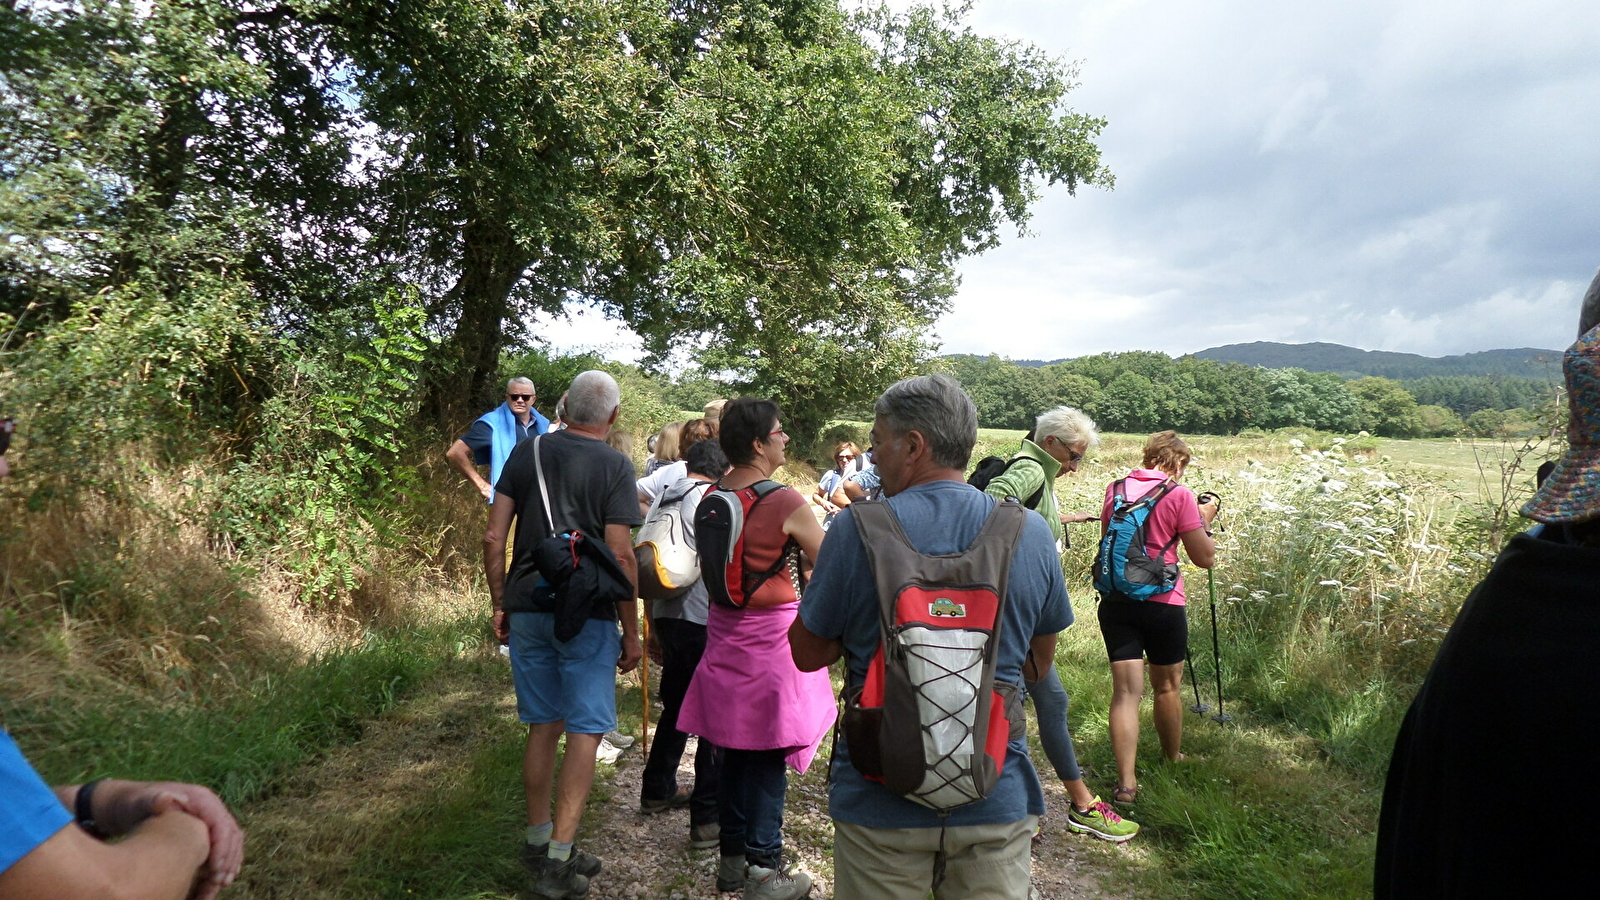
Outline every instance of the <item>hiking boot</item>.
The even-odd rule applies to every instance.
[[[724,855],[720,856],[716,884],[718,891],[725,892],[741,891],[745,886],[746,876],[746,859],[742,852],[735,855]]]
[[[1123,818],[1096,795],[1087,811],[1079,811],[1074,804],[1069,804],[1067,823],[1069,829],[1081,833],[1089,834],[1103,840],[1119,843],[1132,839],[1138,832],[1140,827],[1137,823]]]
[[[805,873],[792,873],[786,869],[770,868],[751,865],[747,870],[743,893],[743,900],[797,900],[808,895],[811,887],[811,877]]]
[[[686,808],[690,805],[692,792],[687,789],[681,789],[670,797],[658,799],[642,799],[640,805],[640,813],[648,815],[676,809]]]
[[[589,890],[589,878],[578,872],[577,867],[580,858],[576,855],[565,861],[549,860],[534,882],[532,888],[534,895],[545,900],[577,900],[586,896]]]
[[[548,855],[548,844],[525,844],[520,858],[525,869],[532,877],[537,878],[550,862]],[[574,862],[576,871],[587,878],[591,878],[599,874],[602,869],[602,863],[599,858],[574,848],[571,857]]]
[[[716,822],[699,825],[691,825],[689,847],[698,850],[718,847],[720,843],[720,825]]]

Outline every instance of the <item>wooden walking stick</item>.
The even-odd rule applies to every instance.
[[[650,735],[649,656],[646,650],[641,657],[642,738],[643,754],[648,758]],[[643,646],[647,649],[650,638],[650,618],[645,615],[643,623]]]

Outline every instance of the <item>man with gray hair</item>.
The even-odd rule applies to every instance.
[[[504,401],[500,406],[478,418],[467,431],[454,442],[446,453],[446,460],[461,472],[489,503],[494,503],[494,484],[498,482],[503,467],[515,446],[528,437],[546,433],[550,422],[533,407],[537,397],[533,381],[518,375],[507,382]],[[478,471],[478,466],[488,466],[490,471],[487,481]]]
[[[583,897],[601,868],[600,859],[572,848],[594,775],[596,754],[603,736],[616,727],[615,674],[633,670],[642,655],[637,626],[636,575],[630,528],[640,523],[632,462],[605,443],[620,409],[620,390],[611,375],[593,370],[579,374],[565,397],[567,428],[518,444],[496,486],[485,540],[484,561],[497,637],[509,641],[519,719],[530,727],[522,768],[528,819],[522,860],[534,878],[533,893],[550,900]],[[552,536],[573,532],[603,543],[626,578],[626,601],[578,596],[569,586],[559,598],[536,563],[538,547]],[[558,614],[584,622],[570,640],[557,639]],[[514,516],[518,524],[509,574],[505,562],[506,538]],[[554,776],[561,735],[567,739],[558,782]],[[557,793],[552,815],[551,788]]]
[[[835,827],[835,896],[922,900],[932,891],[936,898],[985,898],[1023,900],[1029,895],[1030,839],[1044,807],[1043,793],[1023,739],[1009,741],[1001,774],[986,798],[941,814],[864,777],[852,764],[848,741],[836,742],[829,808]],[[976,439],[976,408],[956,380],[942,374],[905,379],[889,388],[877,401],[871,436],[887,508],[917,553],[948,556],[968,550],[998,502],[964,482],[963,475]],[[857,503],[841,512],[830,529],[789,637],[795,664],[805,672],[823,668],[844,654],[848,661],[847,691],[864,684],[868,664],[881,645],[880,601],[857,519]],[[1028,514],[1008,567],[1006,596],[993,678],[1020,688],[1024,663],[1030,651],[1040,659],[1053,659],[1056,633],[1071,623],[1071,610],[1050,532],[1041,518]]]

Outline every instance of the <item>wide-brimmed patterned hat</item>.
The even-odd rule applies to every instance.
[[[1583,334],[1564,354],[1563,367],[1569,406],[1568,449],[1535,495],[1521,510],[1523,516],[1547,523],[1574,523],[1600,518],[1600,326],[1595,326]]]

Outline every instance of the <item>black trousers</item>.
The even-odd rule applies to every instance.
[[[705,649],[706,627],[679,619],[654,619],[654,631],[661,645],[663,658],[660,678],[661,712],[642,778],[642,799],[657,800],[669,798],[677,792],[677,770],[689,736],[677,728],[677,719],[691,680]],[[720,752],[704,737],[699,742],[694,762],[695,782],[690,805],[690,819],[692,826],[718,822],[718,793]]]

